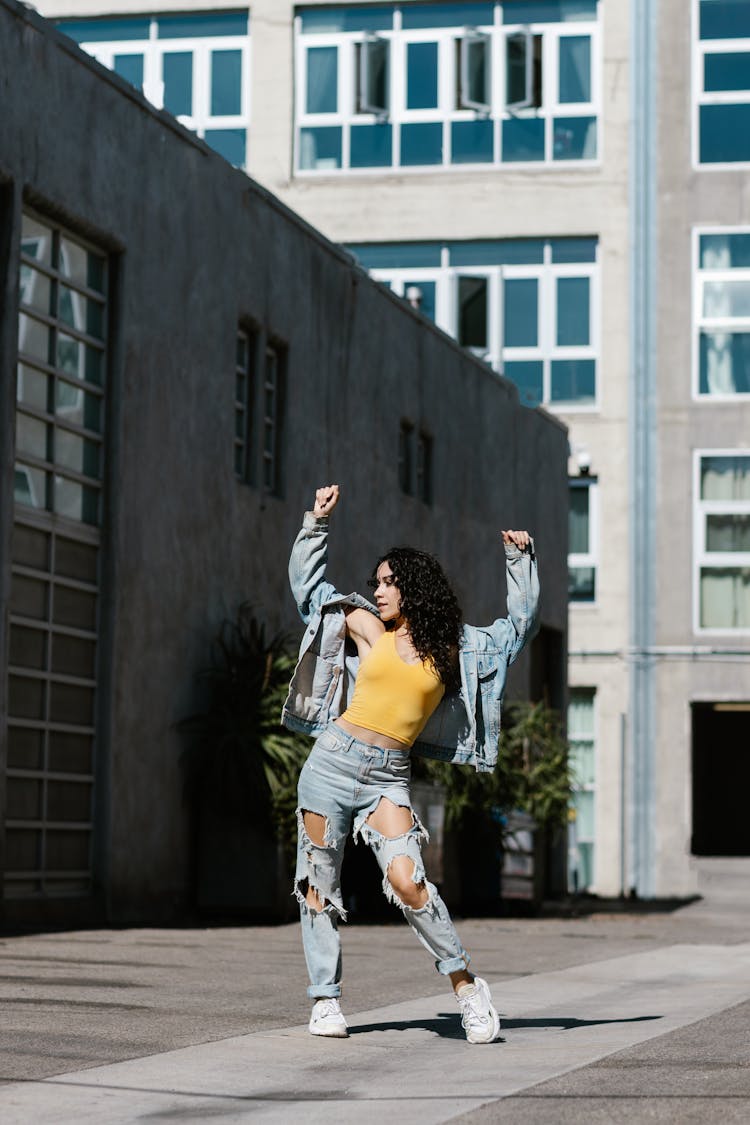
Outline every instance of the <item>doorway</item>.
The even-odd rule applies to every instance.
[[[750,795],[750,702],[696,703],[692,705],[692,811],[693,815],[692,854],[702,856],[750,856],[750,813],[748,806]]]

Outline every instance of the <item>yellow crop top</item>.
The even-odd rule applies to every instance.
[[[377,641],[360,665],[351,702],[342,717],[351,723],[395,739],[411,746],[444,696],[444,685],[434,668],[427,662],[408,663],[401,658],[396,649],[394,631],[386,631]]]

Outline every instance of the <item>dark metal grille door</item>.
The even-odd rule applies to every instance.
[[[19,360],[17,378],[15,507],[12,559],[8,701],[8,758],[5,833],[5,898],[87,895],[91,892],[99,586],[99,561],[106,341],[106,260],[104,255],[39,216],[24,217],[19,303]]]

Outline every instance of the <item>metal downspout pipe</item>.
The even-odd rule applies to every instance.
[[[628,796],[628,883],[640,897],[651,898],[656,894],[656,759],[655,673],[656,659],[652,653],[655,629],[655,583],[657,450],[656,446],[657,168],[657,108],[656,67],[658,28],[656,0],[631,0],[631,7],[630,270],[630,327],[631,373],[629,398],[630,556],[630,644],[634,653],[630,673],[630,698]]]

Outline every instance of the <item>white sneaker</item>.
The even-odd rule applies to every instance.
[[[473,984],[464,984],[455,995],[462,1014],[461,1021],[469,1043],[491,1043],[499,1037],[500,1027],[500,1019],[492,1003],[489,987],[482,978],[475,977]]]
[[[309,1030],[311,1034],[320,1036],[344,1038],[349,1036],[348,1026],[341,1010],[338,999],[334,998],[324,998],[316,1001],[313,1007],[309,1024]]]

